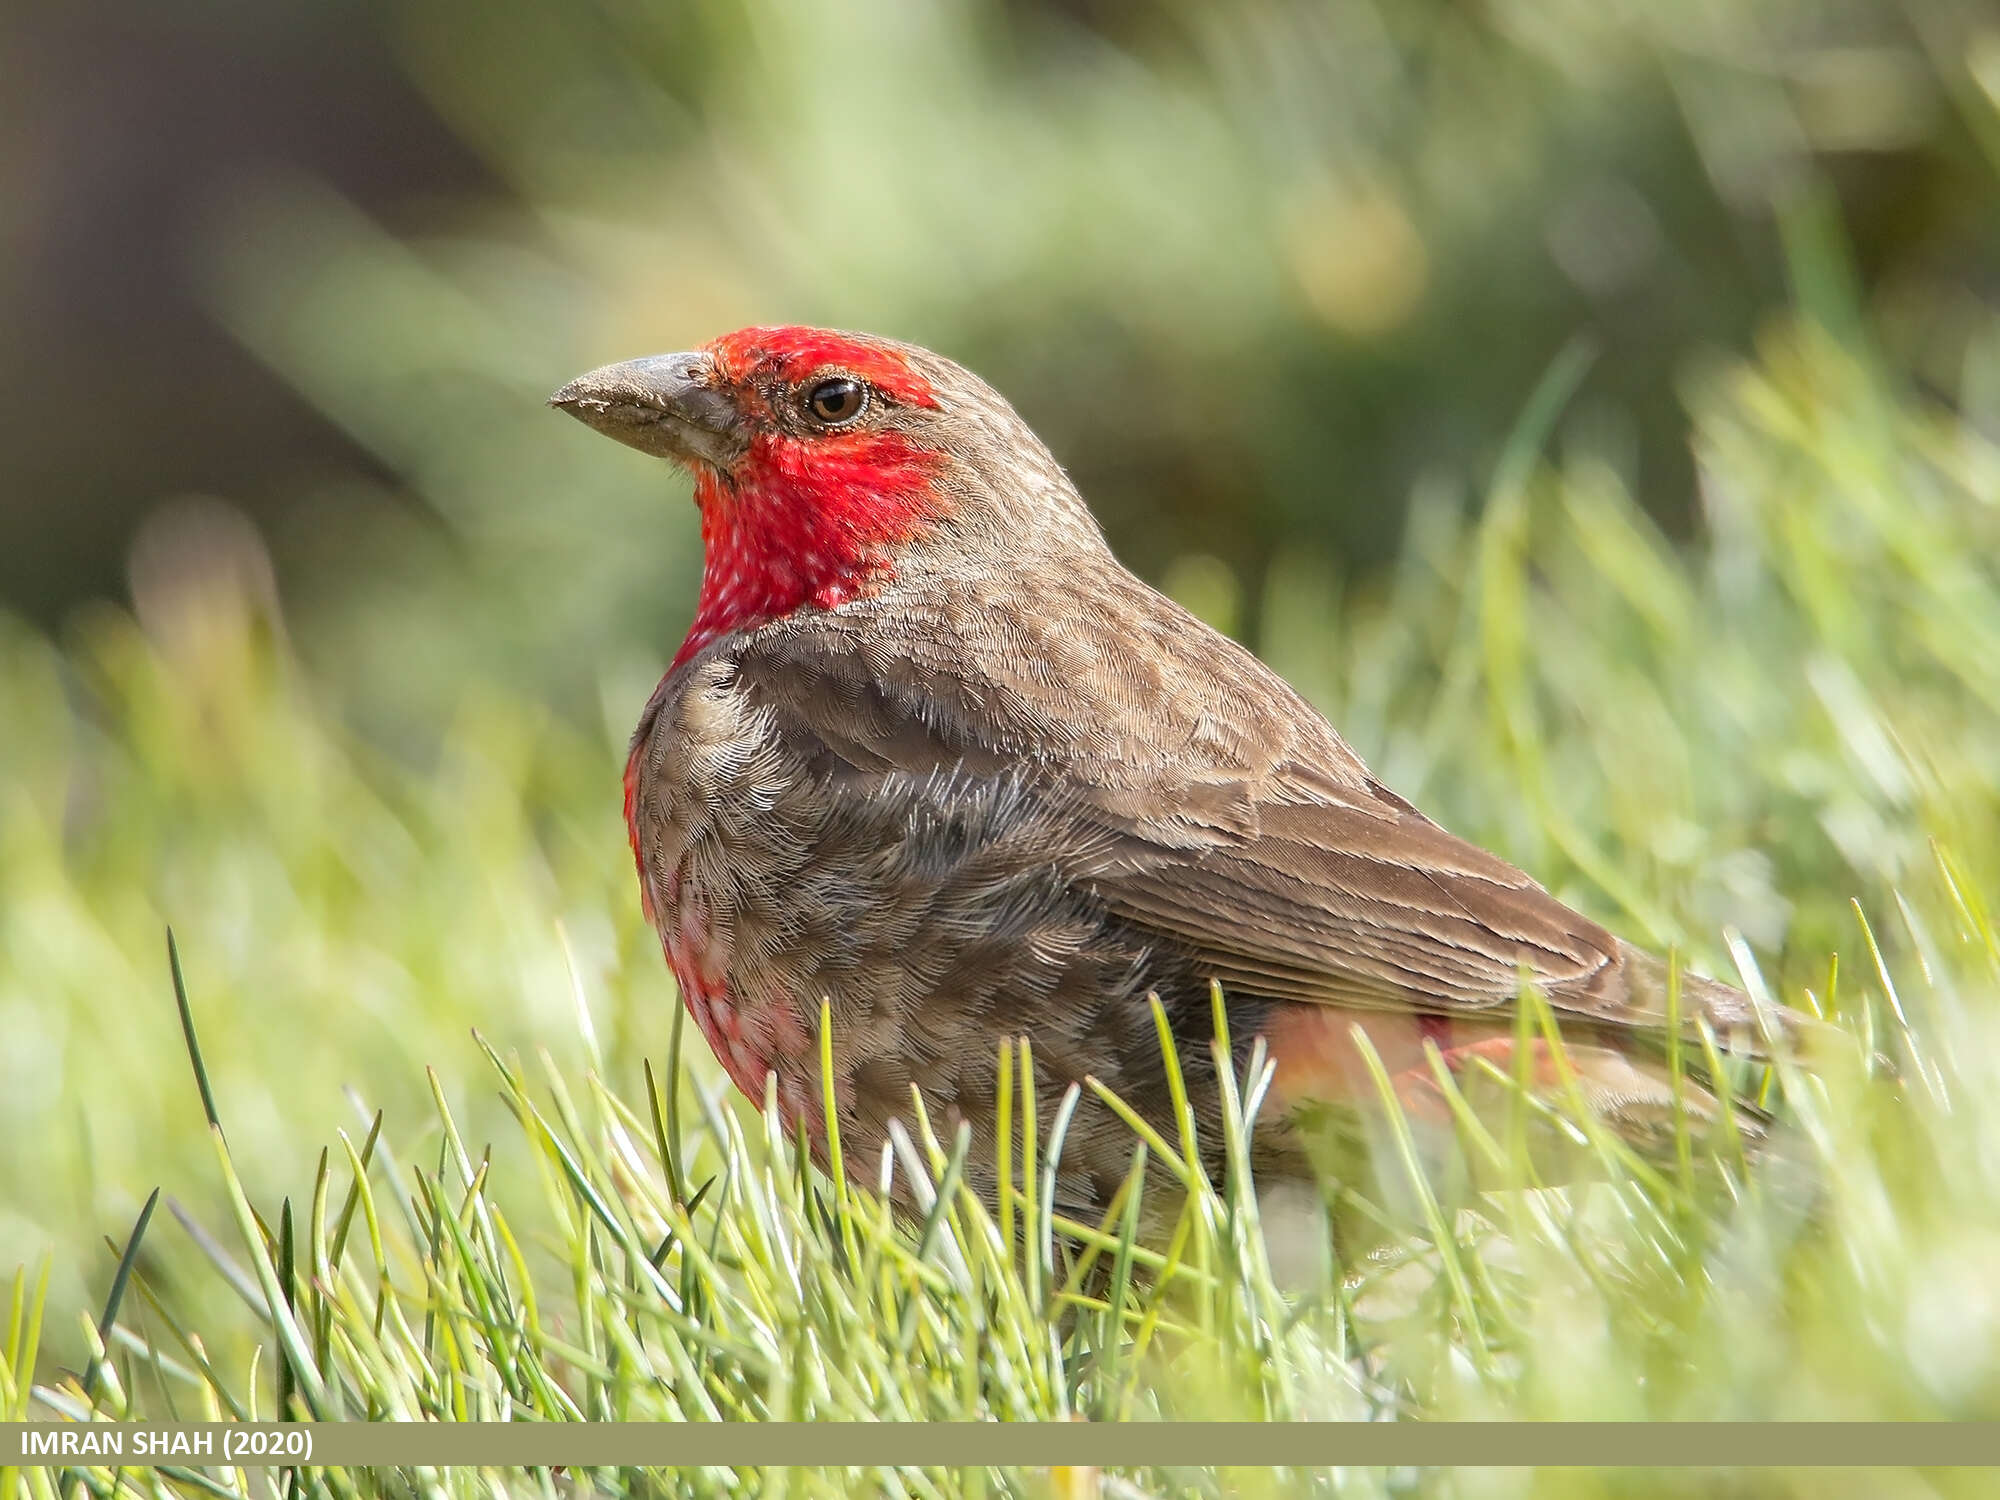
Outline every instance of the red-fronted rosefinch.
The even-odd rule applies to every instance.
[[[1673,1138],[1673,1095],[1659,1058],[1668,1005],[1665,966],[1564,905],[1507,862],[1455,838],[1379,782],[1322,717],[1260,661],[1125,570],[1057,462],[1004,399],[940,355],[886,339],[796,327],[748,328],[691,353],[636,360],[583,375],[552,401],[603,433],[692,470],[707,561],[693,626],[640,719],[625,776],[626,808],[644,904],[694,1016],[735,1083],[760,1102],[770,1073],[786,1117],[822,1133],[818,1034],[821,999],[831,1002],[838,1123],[852,1160],[868,1165],[917,1084],[933,1117],[964,1118],[991,1141],[999,1040],[1030,1037],[1044,1116],[1067,1085],[1094,1076],[1172,1135],[1167,1078],[1147,996],[1162,1000],[1211,1147],[1218,1147],[1210,981],[1221,982],[1239,1067],[1261,1034],[1277,1066],[1258,1132],[1264,1170],[1303,1170],[1299,1120],[1317,1108],[1365,1110],[1375,1092],[1355,1038],[1367,1037],[1412,1109],[1441,1108],[1426,1041],[1460,1078],[1481,1058],[1546,1090],[1570,1087],[1543,1042],[1517,1060],[1511,1015],[1525,974],[1560,1015],[1580,1092],[1599,1116],[1642,1144]],[[1101,1208],[1129,1167],[1131,1134],[1087,1092],[1062,1157],[1057,1202],[1080,1212]],[[1736,989],[1688,976],[1680,993],[1687,1029],[1754,1037],[1757,1018]],[[1698,1121],[1715,1113],[1714,1097],[1690,1085],[1687,1108]],[[993,1166],[981,1153],[969,1172],[990,1194]]]

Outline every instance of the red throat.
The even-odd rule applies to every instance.
[[[941,458],[897,433],[875,433],[807,443],[773,435],[759,436],[735,478],[725,479],[706,471],[697,477],[696,496],[701,511],[705,566],[695,619],[674,660],[675,667],[716,637],[781,618],[803,607],[831,609],[880,585],[892,570],[895,549],[918,534],[943,509],[932,485]]]
[[[891,427],[799,437],[765,427],[727,475],[701,468],[695,478],[706,562],[694,622],[672,661],[670,671],[722,636],[785,617],[802,608],[829,609],[872,592],[892,575],[897,552],[946,512],[947,504],[935,485],[945,457]],[[723,377],[741,389],[752,422],[770,418],[753,391],[755,375],[766,370],[791,384],[831,366],[864,379],[892,400],[914,407],[937,407],[932,388],[894,348],[822,330],[782,327],[743,329],[708,346]],[[640,853],[636,815],[641,744],[635,744],[624,775],[625,813],[635,857]],[[656,903],[641,867],[642,896],[650,920]]]

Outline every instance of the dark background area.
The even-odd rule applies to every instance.
[[[275,0],[270,5],[85,3],[19,9],[9,26],[7,190],[4,318],[10,349],[0,368],[0,443],[9,479],[0,514],[0,596],[47,621],[85,594],[123,595],[123,552],[142,515],[162,498],[188,489],[230,495],[262,515],[282,506],[306,473],[345,468],[382,476],[366,456],[229,335],[204,299],[196,266],[216,193],[277,165],[318,176],[370,213],[416,225],[436,197],[495,192],[500,187],[408,82],[368,9],[338,0]]]

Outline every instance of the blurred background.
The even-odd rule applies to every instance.
[[[423,1113],[428,1063],[454,1091],[485,1075],[465,1029],[628,1073],[661,1039],[673,992],[632,893],[615,792],[621,742],[689,620],[701,556],[683,479],[544,408],[546,393],[584,368],[780,320],[865,328],[934,346],[988,377],[1051,443],[1136,569],[1291,673],[1397,788],[1631,934],[1717,963],[1729,928],[1790,983],[1821,983],[1860,893],[1887,911],[1950,837],[1975,876],[2000,875],[2000,594],[2000,12],[1971,0],[937,0],[808,7],[781,0],[79,0],[0,11],[0,1030],[0,1139],[42,1142],[37,1166],[0,1167],[0,1267],[55,1249],[61,1298],[103,1283],[97,1244],[158,1182],[198,1202],[207,1160],[166,986],[160,927],[175,921],[245,1177],[297,1193],[313,1152],[378,1104]]]
[[[1969,0],[1774,0],[1608,5],[1595,0],[1270,0],[1125,6],[1082,0],[948,0],[819,10],[783,4],[392,0],[83,0],[10,10],[0,41],[8,124],[0,154],[0,453],[0,600],[48,625],[91,596],[124,599],[130,545],[149,515],[186,493],[217,497],[255,521],[301,648],[395,719],[423,719],[437,684],[493,661],[561,696],[616,652],[671,647],[697,575],[694,528],[667,473],[609,452],[538,408],[547,389],[598,361],[689,345],[749,321],[810,321],[872,329],[934,345],[988,376],[1052,442],[1136,568],[1188,591],[1231,628],[1255,630],[1272,560],[1289,552],[1351,577],[1392,558],[1419,486],[1482,484],[1532,385],[1573,340],[1596,352],[1562,426],[1592,443],[1669,534],[1688,535],[1696,504],[1681,385],[1702,360],[1743,349],[1788,297],[1787,233],[1834,233],[1871,332],[1914,382],[1956,394],[1972,359],[1981,411],[1996,399],[1989,317],[2000,283],[1994,185],[2000,20]]]

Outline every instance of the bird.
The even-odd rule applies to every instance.
[[[1755,1056],[1801,1030],[1805,1018],[1721,982],[1681,973],[1562,902],[1509,862],[1450,833],[1375,777],[1324,716],[1263,661],[1128,571],[1053,454],[998,391],[942,354],[883,336],[799,326],[755,326],[689,351],[606,365],[567,383],[549,401],[604,435],[690,472],[705,565],[691,626],[639,718],[624,775],[624,808],[642,901],[688,1009],[734,1084],[828,1155],[822,1040],[830,1047],[832,1119],[849,1172],[869,1180],[918,1090],[929,1119],[970,1127],[964,1181],[993,1198],[999,1055],[1025,1038],[1041,1125],[1076,1090],[1054,1186],[1057,1207],[1082,1217],[1104,1213],[1130,1169],[1135,1136],[1104,1093],[1174,1140],[1177,1096],[1155,1014],[1164,1016],[1207,1168],[1222,1170],[1222,1073],[1269,1058],[1251,1159],[1260,1177],[1323,1172],[1313,1122],[1367,1118],[1382,1100],[1375,1065],[1413,1118],[1449,1120],[1446,1082],[1513,1077],[1543,1097],[1579,1097],[1618,1139],[1652,1152],[1728,1113],[1751,1136],[1762,1122],[1666,1064],[1670,1025],[1689,1041],[1706,1031]],[[1563,1043],[1516,1025],[1524,984],[1545,998]]]

